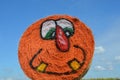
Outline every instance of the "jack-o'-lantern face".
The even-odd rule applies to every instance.
[[[52,16],[42,19],[35,23],[30,26],[23,35],[20,41],[19,50],[19,58],[21,66],[24,71],[31,79],[36,80],[44,80],[42,79],[49,80],[67,80],[65,79],[71,80],[75,79],[79,77],[81,78],[86,72],[88,69],[93,55],[94,47],[94,40],[91,32],[89,28],[77,19],[69,16],[63,15],[54,15],[56,16]]]

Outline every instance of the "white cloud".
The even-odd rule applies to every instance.
[[[13,78],[8,78],[5,80],[13,80]]]
[[[0,80],[14,80],[14,79],[9,77],[7,78],[0,78]]]
[[[109,70],[113,70],[113,66],[112,65],[108,66],[107,70],[108,69]]]
[[[115,60],[120,61],[120,56],[115,56]]]
[[[95,70],[99,70],[100,71],[107,70],[102,66],[95,66]]]
[[[98,65],[93,68],[98,71],[105,71],[103,70],[112,71],[114,69],[112,64],[110,64],[102,66]]]
[[[97,46],[96,48],[95,46],[95,53],[102,53],[106,50],[101,46]]]

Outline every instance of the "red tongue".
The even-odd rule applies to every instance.
[[[67,51],[69,48],[69,43],[68,39],[63,30],[60,26],[57,25],[56,28],[56,44],[59,49],[59,50],[63,51]]]

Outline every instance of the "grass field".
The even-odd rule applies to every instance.
[[[120,80],[120,78],[90,78],[88,79],[81,79],[84,80]]]

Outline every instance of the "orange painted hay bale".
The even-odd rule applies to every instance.
[[[91,30],[83,23],[79,20],[77,18],[66,15],[54,15],[46,18],[41,19],[38,21],[32,24],[24,33],[20,40],[18,52],[19,60],[21,67],[27,76],[33,80],[70,80],[81,79],[85,73],[86,73],[89,68],[90,64],[92,60],[94,49],[94,39]]]

